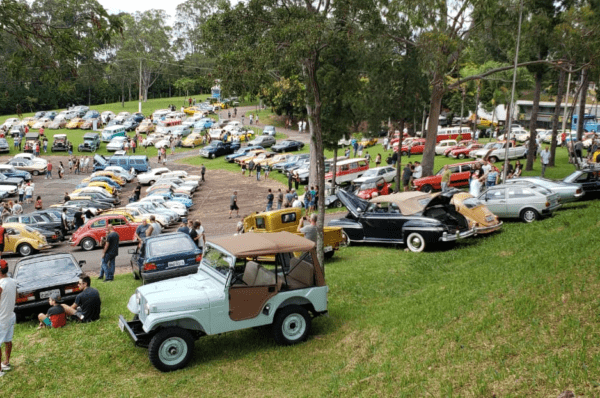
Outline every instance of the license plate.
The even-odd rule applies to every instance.
[[[333,249],[333,247],[331,246],[325,246],[324,248],[324,252],[326,253],[332,251]]]
[[[60,297],[60,290],[58,289],[53,289],[55,290],[45,291],[40,293],[40,299],[43,299],[48,298],[55,293],[59,295]]]
[[[168,262],[168,267],[172,267],[181,266],[185,264],[185,260],[180,260],[176,261]]]
[[[487,222],[492,222],[494,220],[494,216],[488,215],[488,217],[487,215],[485,219],[486,221]]]
[[[122,332],[124,332],[125,326],[124,321],[121,319],[119,319],[119,327]]]

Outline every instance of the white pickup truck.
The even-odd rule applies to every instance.
[[[491,148],[484,148],[470,153],[470,155],[476,159],[482,159],[487,156],[489,161],[493,163],[497,162],[499,160],[504,160],[506,153],[506,142],[498,142],[493,144]],[[526,158],[527,150],[526,146],[516,146],[511,142],[508,149],[508,158],[513,159]]]

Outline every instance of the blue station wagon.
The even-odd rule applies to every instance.
[[[202,258],[202,251],[197,246],[190,236],[184,233],[171,233],[148,237],[144,239],[141,248],[128,250],[132,256],[130,262],[132,267],[132,271],[135,279],[142,279],[143,283],[153,282],[196,273]]]

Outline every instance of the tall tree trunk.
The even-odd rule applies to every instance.
[[[324,226],[325,208],[325,183],[324,174],[325,166],[323,154],[323,140],[321,126],[321,110],[322,106],[320,96],[320,89],[317,76],[319,54],[317,53],[307,62],[306,69],[309,80],[310,89],[313,99],[313,104],[307,106],[307,111],[309,115],[309,124],[311,132],[311,152],[315,153],[317,158],[315,163],[310,162],[317,167],[317,183],[319,195],[318,194],[317,241],[316,247],[318,260],[324,270],[324,254],[323,250],[324,236],[323,230]]]
[[[556,104],[554,113],[552,121],[552,127],[551,150],[551,156],[549,166],[554,167],[555,165],[555,157],[557,144],[558,126],[561,110],[565,80],[566,72],[562,69],[560,70],[559,81],[557,91]]]
[[[535,159],[535,153],[537,146],[536,142],[537,132],[537,121],[539,110],[539,104],[540,100],[541,90],[543,75],[544,74],[542,70],[538,70],[535,75],[535,89],[533,103],[529,128],[530,128],[529,144],[527,154],[527,160],[525,170],[529,171],[533,170],[533,167]]]
[[[586,102],[589,83],[589,78],[588,69],[586,68],[582,70],[582,80],[580,96],[580,101],[578,113],[577,126],[577,140],[581,142],[582,138],[584,129],[584,118]]]
[[[433,170],[435,158],[435,147],[437,140],[438,125],[441,107],[441,103],[444,92],[444,76],[436,71],[433,81],[429,117],[426,140],[423,156],[422,166],[423,170],[423,176],[429,176],[433,175]]]
[[[400,119],[399,129],[400,135],[397,155],[396,172],[396,183],[394,188],[396,192],[400,192],[400,186],[402,167],[402,151],[401,151],[403,139],[403,135],[405,123],[404,119]]]
[[[331,183],[332,189],[335,189],[336,181],[336,173],[338,152],[338,148],[337,143],[333,143],[335,144],[333,152],[333,162],[331,170],[332,170],[332,181]]]
[[[481,81],[479,80],[475,83],[477,84],[477,88],[475,102],[475,116],[472,127],[473,137],[476,135],[474,134],[477,129],[478,121],[478,112],[479,102],[481,87]]]

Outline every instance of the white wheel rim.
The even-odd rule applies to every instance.
[[[93,248],[93,244],[92,243],[90,240],[85,240],[83,244],[84,248],[87,250],[89,250]]]
[[[535,213],[531,210],[527,210],[524,215],[525,221],[526,219],[529,223],[530,222],[535,220]]]
[[[282,332],[285,338],[292,341],[297,340],[301,338],[305,332],[306,328],[306,320],[299,314],[295,313],[287,316],[284,320],[282,327]]]
[[[20,250],[20,251],[23,256],[27,256],[27,255],[31,254],[31,248],[27,245],[23,245]]]
[[[185,340],[179,337],[172,337],[165,340],[161,345],[158,352],[161,362],[165,364],[170,366],[179,364],[186,356],[188,351],[188,348]]]
[[[408,240],[408,244],[410,248],[416,251],[421,251],[424,245],[423,239],[420,236],[415,234],[416,235],[410,235]]]

